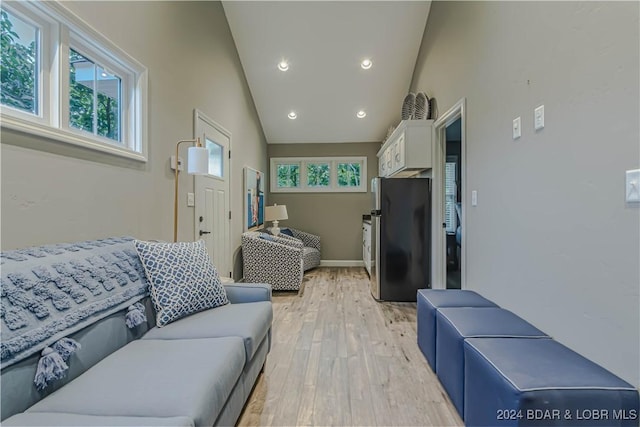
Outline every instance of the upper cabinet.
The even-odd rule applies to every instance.
[[[385,142],[377,155],[379,160],[379,177],[407,177],[415,175],[426,169],[432,168],[432,136],[433,120],[403,120]]]

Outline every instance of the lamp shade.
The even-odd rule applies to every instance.
[[[188,155],[187,168],[189,174],[200,175],[208,174],[209,153],[207,148],[203,147],[189,147],[188,151]]]
[[[265,221],[276,221],[288,219],[287,208],[286,210],[286,205],[276,205],[272,206],[267,206],[265,209]]]

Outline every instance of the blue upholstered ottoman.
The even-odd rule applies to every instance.
[[[470,338],[464,341],[465,363],[465,425],[473,426],[638,426],[639,397],[637,390],[625,381],[554,340],[547,339],[493,338]]]
[[[436,310],[441,307],[497,307],[497,305],[476,293],[468,290],[420,289],[417,294],[417,339],[419,348],[425,356],[432,369],[436,371]]]
[[[510,311],[497,307],[485,307],[481,308],[468,307],[458,308],[439,308],[436,315],[436,373],[441,383],[449,395],[460,416],[464,418],[464,339],[474,337],[533,338],[550,338],[546,334],[533,326]]]

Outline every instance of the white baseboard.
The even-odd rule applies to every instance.
[[[364,260],[321,260],[320,267],[364,267]]]

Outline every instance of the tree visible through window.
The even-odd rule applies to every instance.
[[[361,163],[338,163],[337,171],[338,177],[338,185],[341,187],[359,187],[361,179]]]
[[[328,187],[330,184],[330,167],[328,163],[307,163],[307,173],[308,185],[312,187]]]
[[[300,165],[296,164],[279,164],[277,167],[277,186],[280,188],[294,188],[299,186]]]
[[[1,88],[0,92],[1,104],[34,114],[38,113],[38,62],[39,55],[38,46],[39,32],[38,28],[10,14],[3,9],[0,13],[1,39]]]
[[[69,109],[70,126],[120,142],[120,93],[121,79],[102,68],[73,49],[69,49],[70,80]]]
[[[270,188],[272,192],[367,192],[367,176],[366,157],[353,157],[293,157],[271,158]]]

